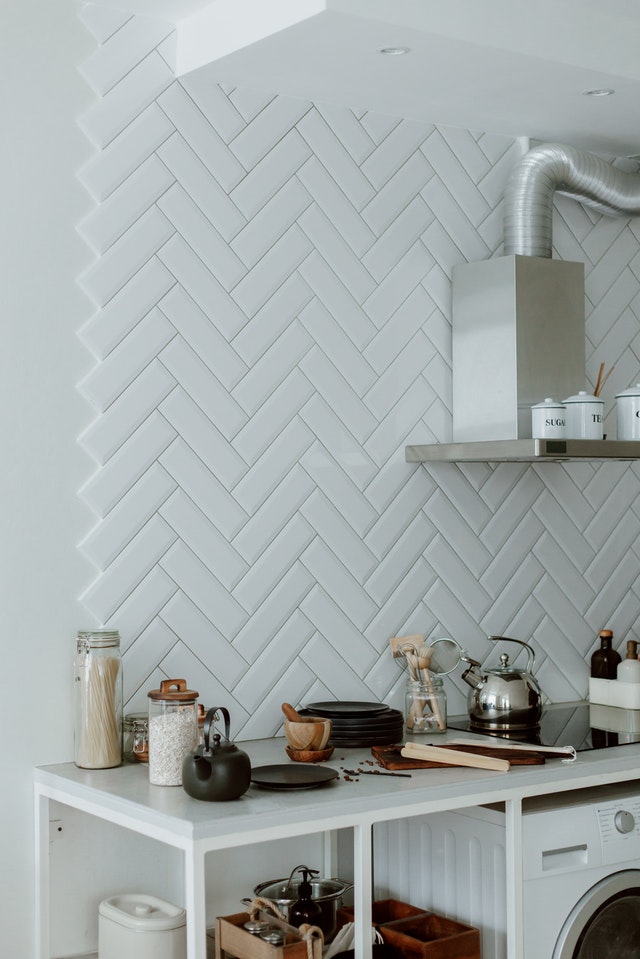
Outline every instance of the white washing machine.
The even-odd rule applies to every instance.
[[[627,786],[605,787],[528,801],[523,808],[524,923],[524,959],[640,959],[640,784],[636,783]]]

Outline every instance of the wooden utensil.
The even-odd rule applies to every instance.
[[[303,722],[304,718],[288,703],[284,702],[281,707],[283,713],[286,719],[293,722]]]
[[[451,750],[441,747],[411,742],[407,742],[401,751],[401,755],[408,758],[433,760],[451,765],[505,772],[510,769],[510,761],[503,759],[470,753],[465,751]]]
[[[443,731],[446,727],[446,723],[442,715],[437,697],[435,694],[430,671],[429,669],[433,651],[430,646],[424,645],[418,649],[418,668],[425,684],[431,696],[431,702],[438,727]]]

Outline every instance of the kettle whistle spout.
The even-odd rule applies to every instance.
[[[202,781],[205,781],[209,779],[211,775],[211,765],[200,755],[196,754],[193,758],[195,768],[195,772],[198,779]]]
[[[482,675],[477,665],[474,663],[467,668],[461,675],[462,680],[466,682],[472,689],[478,689],[482,688],[486,680],[486,677]]]

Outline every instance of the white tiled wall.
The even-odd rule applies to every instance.
[[[80,494],[96,514],[81,547],[97,569],[82,602],[97,621],[120,629],[123,638],[127,709],[145,708],[147,691],[165,677],[185,676],[207,705],[228,705],[236,737],[270,736],[281,726],[280,704],[329,698],[382,699],[396,705],[403,679],[388,651],[388,637],[402,631],[453,635],[481,660],[490,655],[487,632],[533,640],[541,686],[551,700],[573,699],[586,693],[586,658],[599,628],[610,625],[621,643],[638,619],[640,470],[629,464],[414,466],[403,462],[406,442],[447,441],[451,430],[450,281],[452,265],[501,253],[502,193],[520,148],[511,140],[206,83],[197,74],[175,81],[163,56],[168,27],[87,4],[80,15],[97,40],[96,52],[81,68],[96,100],[79,122],[97,152],[78,174],[96,205],[78,229],[97,257],[79,282],[96,309],[79,333],[96,364],[79,387],[96,414],[80,441],[96,465]],[[557,199],[555,255],[586,262],[588,378],[593,382],[600,361],[617,365],[605,395],[612,432],[613,393],[638,379],[639,222],[598,217],[572,201]],[[451,711],[464,708],[460,680],[447,681]]]

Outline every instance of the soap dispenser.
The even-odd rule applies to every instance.
[[[634,640],[628,640],[626,645],[627,647],[626,658],[620,662],[617,668],[617,679],[623,682],[640,683],[640,663],[637,652],[637,642]]]
[[[299,870],[303,877],[298,886],[298,898],[289,908],[288,912],[289,924],[299,928],[302,924],[318,925],[322,910],[320,905],[312,899],[312,885],[308,878],[318,874],[317,870],[312,870],[305,866],[299,866]]]

